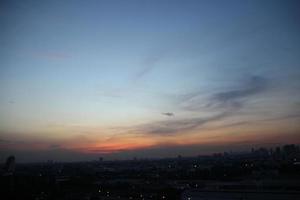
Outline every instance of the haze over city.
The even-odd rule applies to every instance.
[[[299,1],[256,0],[242,1],[233,0],[225,1],[157,1],[76,1],[4,1],[0,2],[0,157],[3,161],[9,155],[15,155],[19,162],[33,162],[49,160],[76,161],[96,159],[100,156],[109,159],[130,159],[134,157],[147,158],[202,155],[225,151],[245,151],[253,147],[282,145],[291,143],[299,144],[300,138],[300,50]]]

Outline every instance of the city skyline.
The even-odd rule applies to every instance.
[[[300,52],[299,1],[284,1],[149,1],[91,1],[86,2],[80,1],[1,1],[0,64],[0,155],[3,161],[10,154],[23,161],[32,161],[46,159],[73,161],[87,160],[101,156],[113,159],[126,159],[134,157],[165,157],[178,155],[191,156],[227,150],[241,151],[260,146],[273,146],[290,143],[299,144],[300,138],[300,68],[299,64]]]

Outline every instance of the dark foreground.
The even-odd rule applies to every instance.
[[[273,150],[262,149],[254,150],[250,153],[238,154],[231,154],[227,153],[187,158],[179,156],[176,158],[148,160],[110,161],[100,161],[69,163],[59,163],[50,161],[46,163],[26,164],[16,164],[16,168],[13,170],[6,166],[2,166],[1,177],[1,199],[33,199],[40,200],[44,199],[71,200],[84,199],[88,200],[113,199],[166,199],[175,200],[179,199],[192,200],[204,199],[209,200],[261,200],[289,200],[300,199],[300,155],[299,146],[293,145],[287,145],[279,149]]]

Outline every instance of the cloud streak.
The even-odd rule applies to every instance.
[[[174,115],[174,113],[170,112],[166,112],[161,114],[169,117],[175,116]]]
[[[211,94],[208,99],[204,100],[198,97],[203,93],[197,92],[199,93],[194,93],[190,95],[186,95],[185,94],[186,98],[182,100],[183,108],[190,111],[197,111],[202,109],[206,109],[210,110],[215,109],[225,109],[226,111],[231,110],[236,110],[242,108],[245,101],[249,98],[264,91],[268,88],[268,80],[261,76],[252,76],[238,88],[219,92]],[[207,101],[208,102],[203,104],[203,101]]]
[[[147,57],[143,60],[141,69],[133,76],[134,80],[138,80],[142,78],[153,70],[162,59],[163,59],[164,55],[160,54],[158,54],[150,56]]]
[[[67,53],[63,52],[41,52],[43,51],[34,53],[34,56],[47,59],[52,60],[63,60],[71,58],[71,55]]]
[[[51,144],[53,145],[49,145],[49,149],[57,149],[61,148],[61,145],[57,144]]]
[[[267,89],[268,81],[263,77],[257,76],[253,76],[237,89],[233,89],[225,91],[218,92],[213,94],[207,99],[208,103],[203,104],[203,99],[197,99],[198,93],[193,93],[193,95],[185,95],[186,99],[182,100],[186,103],[184,109],[188,111],[201,111],[205,110],[206,112],[211,113],[206,117],[202,117],[204,116],[183,119],[160,121],[147,124],[143,125],[138,128],[138,131],[149,134],[166,136],[173,135],[181,133],[185,133],[201,127],[210,123],[225,119],[226,118],[234,116],[238,110],[242,108],[247,99],[253,96],[266,90]],[[175,115],[172,113],[166,113],[162,113],[162,114],[170,117]]]
[[[208,117],[201,117],[186,119],[175,120],[169,121],[161,121],[147,124],[143,125],[138,128],[138,131],[149,134],[160,135],[173,135],[179,133],[183,133],[200,127],[208,123],[220,120],[224,118],[230,114],[228,113],[223,113]]]
[[[242,99],[261,92],[265,90],[267,85],[267,81],[265,78],[258,76],[252,76],[250,79],[243,88],[234,90],[230,90],[225,92],[221,92],[214,95],[213,96],[211,100],[215,103],[218,103],[222,105],[239,105],[238,101]]]

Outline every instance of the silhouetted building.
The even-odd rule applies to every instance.
[[[14,173],[15,167],[15,157],[13,156],[9,156],[6,161],[6,163],[4,169],[5,173],[8,175],[10,175]]]

